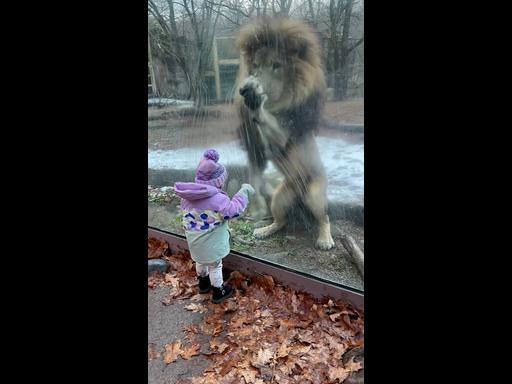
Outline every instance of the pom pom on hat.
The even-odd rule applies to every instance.
[[[207,159],[212,160],[216,163],[218,162],[219,158],[220,157],[218,152],[214,149],[208,149],[208,150],[204,152],[203,157]]]

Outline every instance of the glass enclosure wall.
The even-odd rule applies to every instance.
[[[363,277],[356,261],[359,254],[364,253],[364,32],[364,9],[362,0],[324,0],[277,2],[254,0],[234,0],[215,2],[182,0],[178,1],[148,0],[148,225],[184,235],[180,200],[172,190],[175,182],[193,182],[197,166],[205,149],[216,148],[228,173],[224,189],[231,198],[245,182],[259,187],[247,213],[230,222],[232,249],[363,291]],[[290,33],[276,21],[263,34],[255,27],[238,41],[252,52],[238,49],[237,38],[247,24],[260,25],[254,18],[265,16],[272,18],[284,17],[302,23]],[[286,212],[283,228],[267,237],[258,239],[258,230],[272,223],[272,196]],[[276,126],[267,121],[246,125],[246,131],[240,129],[245,117],[238,112],[244,108],[252,118],[271,115]],[[329,244],[328,226],[320,222],[314,211],[326,203],[333,246]],[[265,138],[261,140],[243,140],[248,131]],[[259,92],[246,78],[252,75],[262,88]],[[264,160],[256,165],[250,158],[249,153]],[[239,93],[244,86],[249,87],[245,96]],[[266,208],[258,211],[257,199]],[[259,166],[264,168],[258,178]],[[307,83],[309,77],[316,79]]]

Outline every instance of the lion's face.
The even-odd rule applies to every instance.
[[[279,54],[279,53],[275,48],[267,47],[262,47],[254,52],[254,60],[250,63],[249,74],[255,77],[262,86],[265,94],[267,95],[268,99],[267,103],[271,103],[276,102],[281,99],[284,89],[284,85],[290,74],[286,72],[286,58]]]

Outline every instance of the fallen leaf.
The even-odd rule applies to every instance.
[[[246,289],[247,287],[247,279],[243,274],[238,271],[232,271],[230,275],[228,282],[232,287],[239,289]]]
[[[154,360],[159,358],[160,356],[159,352],[156,349],[156,344],[154,343],[149,343],[148,346],[148,361]]]
[[[154,289],[162,283],[163,279],[161,272],[157,272],[148,277],[148,288]]]
[[[196,325],[193,325],[191,324],[184,327],[183,330],[188,333],[198,334],[199,332],[199,330]]]
[[[148,259],[152,259],[161,257],[166,255],[168,251],[169,247],[169,245],[164,241],[154,238],[149,238],[148,241]]]
[[[298,345],[290,348],[290,354],[300,356],[308,353],[311,349],[311,345],[306,346]]]
[[[261,317],[270,317],[272,316],[272,312],[268,309],[264,309],[266,310],[261,311]]]
[[[178,287],[180,282],[180,279],[176,277],[171,274],[167,273],[164,278],[165,278],[165,282],[169,283],[174,287]]]
[[[296,366],[297,358],[293,356],[288,356],[284,363],[277,364],[277,368],[286,376],[287,376],[291,375]]]
[[[206,303],[211,295],[197,295],[197,282],[195,270],[188,251],[162,257],[172,265],[171,272],[166,275],[157,273],[148,278],[148,287],[169,287],[170,291],[165,301],[171,303],[175,300],[188,299],[185,309],[206,314],[197,324],[185,327],[187,346],[175,343],[166,345],[164,359],[168,364],[181,355],[184,360],[200,354],[208,355],[211,364],[200,377],[182,380],[183,384],[260,384],[272,382],[279,384],[312,383],[339,383],[350,379],[351,375],[364,373],[364,360],[351,359],[354,347],[364,348],[364,312],[353,309],[349,304],[328,299],[320,301],[309,295],[276,284],[271,277],[257,276],[246,290],[237,292],[236,297],[217,305]],[[234,273],[230,280],[239,279],[239,284],[247,283],[246,276]],[[157,356],[154,346],[148,345],[148,360]],[[203,339],[195,335],[214,336],[208,343],[199,343]],[[162,350],[160,358],[164,355]]]
[[[249,321],[245,315],[238,315],[240,316],[236,316],[231,319],[231,326],[235,328],[237,328],[242,327],[244,323],[249,323]]]
[[[296,337],[299,341],[311,344],[311,343],[315,342],[316,338],[313,335],[313,331],[309,330],[305,330],[307,331],[299,332]]]
[[[171,344],[167,344],[163,347],[165,348],[164,361],[167,365],[175,361],[179,355],[183,352],[181,349],[181,341],[179,340]]]
[[[336,340],[332,338],[329,338],[329,347],[331,350],[335,359],[339,360],[347,350],[347,346],[343,343]]]
[[[198,301],[198,302],[207,300],[209,299],[209,295],[207,294],[196,294],[189,299],[193,301]]]
[[[274,353],[269,349],[260,349],[258,352],[256,357],[252,359],[251,364],[255,367],[263,367],[268,364],[269,364],[273,357]]]
[[[199,355],[200,345],[198,344],[193,344],[192,346],[185,350],[181,352],[181,355],[183,359],[188,360],[193,356]]]
[[[258,286],[262,287],[264,289],[269,292],[271,292],[274,288],[275,284],[273,279],[272,276],[266,275],[257,275],[252,278],[252,282]]]
[[[244,378],[246,383],[250,384],[251,383],[255,384],[256,378],[257,370],[256,370],[252,368],[245,368],[243,369],[238,369],[238,374],[239,376]]]
[[[220,342],[216,339],[214,339],[210,341],[210,345],[211,349],[217,352],[222,354],[229,346],[227,343],[218,343]]]
[[[292,296],[292,308],[294,313],[297,313],[298,311],[299,302],[297,297],[294,292],[294,294]]]
[[[193,303],[186,306],[184,306],[184,308],[190,311],[202,313],[204,313],[208,311],[208,309],[204,306],[200,304],[195,304]]]
[[[346,378],[347,378],[350,373],[351,372],[347,370],[342,367],[335,367],[329,366],[328,372],[328,376],[330,381],[334,381],[338,379],[341,384]]]
[[[178,300],[182,300],[190,298],[194,293],[194,290],[191,288],[186,288],[180,295],[176,296],[177,301]]]
[[[237,310],[238,306],[235,300],[227,300],[227,301],[223,303],[224,312],[227,313],[235,312]]]
[[[277,358],[280,358],[288,356],[290,349],[284,342],[278,349],[276,355]]]
[[[201,324],[200,328],[205,335],[217,336],[221,333],[223,329],[223,325],[221,323],[217,323],[215,324]]]

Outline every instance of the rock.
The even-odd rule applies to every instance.
[[[363,347],[355,348],[350,350],[344,354],[342,360],[344,365],[348,363],[351,359],[355,362],[361,362],[363,368],[360,370],[351,374],[344,382],[346,384],[364,384],[364,345]]]
[[[152,260],[148,260],[148,274],[150,274],[158,271],[159,272],[165,273],[167,271],[168,265],[166,261],[161,259],[150,259]]]
[[[363,369],[351,374],[344,382],[344,384],[364,384],[364,369]]]

